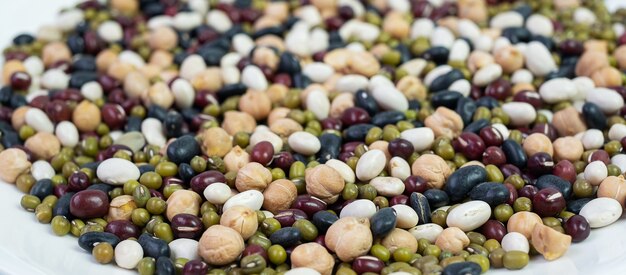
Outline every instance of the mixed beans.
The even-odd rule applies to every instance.
[[[626,154],[622,153],[626,142],[626,9],[610,14],[599,0],[510,1],[490,0],[427,1],[423,0],[292,0],[288,1],[122,0],[98,1],[88,0],[60,12],[56,24],[43,26],[35,35],[19,34],[5,51],[0,92],[0,179],[25,192],[20,205],[42,223],[50,223],[53,234],[78,236],[78,245],[102,264],[110,263],[145,274],[481,274],[492,268],[523,269],[534,254],[553,261],[565,254],[571,243],[583,242],[593,229],[609,225],[620,218],[626,202]]]

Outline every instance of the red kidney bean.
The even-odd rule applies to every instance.
[[[485,96],[490,96],[499,100],[503,100],[507,98],[507,97],[511,95],[511,86],[510,82],[502,78],[499,78],[489,84],[485,89]]]
[[[517,198],[518,198],[518,192],[513,185],[509,183],[505,183],[504,185],[509,191],[509,197],[507,200],[507,204],[511,205],[512,206]]]
[[[538,176],[550,173],[552,172],[554,166],[554,162],[549,154],[542,152],[538,152],[528,158],[527,163],[527,167],[529,172],[533,175]]]
[[[509,163],[502,165],[500,168],[505,178],[515,174],[521,175],[522,174],[520,169],[517,167],[511,164],[507,164]]]
[[[455,150],[461,153],[469,159],[476,160],[480,158],[485,150],[485,144],[481,137],[473,133],[469,132],[463,132],[457,139],[453,140],[452,144]]]
[[[428,185],[426,180],[423,177],[415,175],[411,175],[404,180],[405,189],[404,194],[408,196],[414,192],[422,193],[426,191],[428,189]]]
[[[392,206],[400,204],[403,205],[407,205],[409,197],[405,195],[399,195],[392,197],[389,201],[389,206]]]
[[[544,188],[546,189],[539,190],[532,200],[533,204],[533,211],[542,217],[546,217],[553,216],[559,213],[564,209],[565,209],[566,203],[564,196],[557,190],[553,188]]]
[[[488,239],[494,239],[501,243],[502,239],[507,232],[506,228],[502,222],[495,220],[488,220],[481,228],[481,233]]]
[[[388,150],[391,155],[395,157],[396,156],[400,157],[404,159],[408,159],[414,152],[414,147],[411,142],[401,138],[397,138],[389,142],[388,146]]]
[[[69,106],[64,102],[60,100],[53,100],[55,101],[48,102],[45,106],[45,111],[48,116],[53,122],[57,123],[63,121],[67,121],[71,120],[72,116],[72,112]]]
[[[209,268],[208,264],[207,264],[200,260],[196,259],[197,260],[192,260],[186,263],[184,266],[181,274],[184,275],[204,275],[208,272]]]
[[[269,164],[272,160],[274,154],[274,150],[273,146],[270,142],[266,141],[262,141],[258,143],[253,147],[253,148],[250,155],[250,160],[256,162],[257,162],[265,166]]]
[[[569,55],[578,56],[582,54],[584,50],[584,47],[582,43],[576,40],[570,39],[562,41],[563,42],[559,43],[558,48],[560,52],[566,55]]]
[[[201,220],[197,216],[190,214],[182,213],[174,216],[171,221],[171,227],[173,234],[175,238],[180,238],[199,239],[203,232],[203,224]]]
[[[130,155],[132,158],[133,154],[133,153],[131,149],[127,146],[119,144],[115,144],[108,147],[104,150],[100,151],[96,157],[97,162],[98,161],[102,161],[113,157],[115,153],[119,151],[123,151]]]
[[[542,101],[539,94],[537,92],[531,91],[523,91],[519,92],[513,96],[513,101],[518,102],[523,102],[527,103],[531,105],[535,108],[537,109],[541,108],[542,104]]]
[[[321,200],[315,197],[308,195],[299,195],[291,206],[291,208],[301,210],[305,212],[309,216],[313,216],[317,212],[321,211],[326,210],[327,204]]]
[[[151,189],[149,189],[151,197],[155,197],[160,198],[164,200],[166,200],[166,199],[162,193],[157,190]]]
[[[383,262],[377,258],[372,256],[360,256],[353,261],[352,268],[357,274],[360,274],[368,272],[375,273],[379,273],[385,266]]]
[[[75,216],[79,218],[87,219],[94,218],[100,218],[104,216],[108,213],[109,204],[109,200],[108,196],[105,192],[98,190],[83,190],[73,195],[70,201],[70,212]]]
[[[602,161],[606,165],[610,164],[610,158],[609,154],[605,151],[601,149],[594,151],[589,155],[587,162],[589,163],[595,161]]]
[[[31,78],[29,74],[25,72],[21,72],[20,71],[13,73],[10,77],[10,83],[11,87],[15,90],[27,90],[31,84]]]
[[[274,219],[278,220],[281,225],[282,228],[289,227],[291,227],[295,221],[302,219],[308,219],[308,218],[307,214],[303,211],[299,209],[289,209],[285,210],[279,211],[279,213],[274,216]]]
[[[586,219],[582,216],[578,215],[574,215],[565,221],[564,226],[565,233],[572,237],[572,241],[576,243],[584,241],[590,234],[591,229],[589,224]]]
[[[281,152],[277,155],[276,156],[272,162],[272,166],[280,168],[284,170],[284,171],[288,171],[295,160],[290,152],[282,151],[284,152]]]
[[[68,179],[68,187],[69,191],[75,191],[73,192],[85,190],[91,184],[89,178],[86,173],[85,173],[81,171],[77,171],[70,175]]]
[[[118,87],[120,84],[117,80],[112,77],[108,75],[102,74],[104,75],[99,75],[97,81],[101,86],[105,94],[106,93],[107,93]]]
[[[323,246],[328,250],[327,246],[326,248],[325,239],[325,235],[319,235],[312,241],[319,244]]]
[[[480,130],[479,135],[483,140],[487,147],[488,146],[499,146],[502,144],[503,140],[502,134],[495,128],[491,126],[487,126],[489,127],[485,127]]]
[[[319,51],[321,52],[314,53],[312,57],[314,61],[319,62],[323,62],[323,60],[327,52],[325,51]]]
[[[279,73],[274,75],[273,79],[272,79],[275,84],[281,84],[286,86],[287,87],[292,87],[292,82],[291,77],[289,74],[285,73]]]
[[[11,108],[3,106],[0,106],[0,120],[3,121],[9,122],[12,116],[13,111]]]
[[[340,130],[342,129],[342,125],[341,120],[340,120],[337,118],[327,118],[323,120],[322,119],[321,124],[323,129],[326,130]]]
[[[325,20],[326,25],[329,31],[333,31],[337,30],[342,26],[344,22],[340,17],[334,16],[335,17],[330,17]]]
[[[196,107],[203,108],[210,104],[210,103],[217,102],[216,98],[208,91],[200,91],[198,92],[197,92],[195,97],[194,104]]]
[[[268,255],[266,251],[262,246],[254,244],[249,244],[244,250],[242,253],[242,258],[249,255],[261,255],[267,261],[269,260]]]
[[[130,238],[138,238],[140,234],[139,228],[130,221],[126,220],[116,220],[108,223],[105,228],[105,232],[111,233],[123,240]]]
[[[498,166],[502,165],[506,163],[506,157],[504,153],[501,148],[495,146],[491,146],[487,148],[486,148],[482,156],[482,160],[483,164],[487,165],[491,164],[497,166]]]
[[[112,129],[117,129],[123,127],[125,123],[126,119],[126,113],[124,109],[120,105],[116,104],[107,103],[102,106],[101,110],[102,116],[102,120]]]
[[[107,98],[109,103],[114,103],[119,104],[123,103],[126,99],[126,97],[124,93],[121,89],[117,88],[115,88],[108,94]]]
[[[355,151],[356,147],[357,147],[362,144],[364,144],[363,142],[359,141],[352,141],[343,144],[341,150],[342,152],[351,153]]]
[[[541,133],[545,135],[552,141],[556,140],[558,138],[558,134],[555,127],[554,126],[548,123],[538,123],[532,128],[531,133]]]
[[[518,192],[519,197],[524,197],[528,198],[532,200],[539,190],[536,186],[530,185],[526,185],[522,187]]]
[[[343,124],[343,125],[348,126],[359,124],[368,123],[371,119],[367,111],[359,107],[352,107],[348,108],[342,113],[340,118]]]
[[[576,176],[577,176],[575,167],[574,166],[570,161],[566,160],[560,160],[555,166],[553,170],[553,174],[566,180],[573,184],[576,180]]]
[[[54,195],[58,197],[59,198],[66,194],[66,193],[70,192],[69,189],[69,185],[65,184],[62,184],[55,186],[53,190]]]
[[[49,97],[44,95],[40,95],[33,98],[29,104],[32,107],[40,109],[45,110],[46,105],[50,102],[50,98]]]
[[[84,98],[81,93],[79,89],[69,88],[53,94],[51,98],[52,100],[71,101],[81,102]]]
[[[190,185],[193,191],[203,196],[203,192],[206,187],[211,184],[218,182],[225,183],[226,179],[224,175],[218,171],[213,170],[211,171],[206,171],[199,174],[193,177],[190,182]]]

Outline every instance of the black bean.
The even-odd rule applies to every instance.
[[[89,252],[91,252],[95,246],[99,243],[106,242],[110,244],[114,247],[120,242],[120,239],[114,234],[107,232],[87,232],[83,234],[78,238],[78,243],[80,247]]]
[[[144,256],[158,258],[162,256],[166,257],[170,257],[170,250],[168,244],[163,240],[153,237],[146,233],[144,233],[139,237],[138,241],[142,248],[144,252]]]
[[[371,119],[370,123],[380,127],[384,127],[386,125],[391,124],[395,124],[400,121],[405,119],[406,118],[404,113],[399,111],[386,111],[384,112],[380,112],[373,116]]]
[[[524,168],[526,165],[527,157],[520,144],[510,139],[506,139],[502,145],[502,149],[504,152],[508,163],[512,164],[519,168]]]
[[[67,218],[69,220],[71,220],[75,217],[71,214],[70,209],[70,205],[71,197],[76,193],[72,192],[68,192],[59,198],[56,203],[52,209],[52,212],[53,216],[63,216]],[[96,185],[93,185],[89,187],[92,187]]]
[[[181,163],[178,168],[178,174],[181,180],[182,180],[185,182],[189,182],[196,174],[195,172],[189,163]]]
[[[372,233],[374,237],[383,237],[390,233],[396,226],[397,218],[397,214],[393,208],[389,207],[381,209],[373,215],[370,219],[370,226]]]
[[[10,131],[2,131],[2,135],[0,138],[0,140],[2,144],[5,148],[9,148],[14,146],[17,145],[21,145],[22,143],[21,139],[19,137],[18,133],[12,130]]]
[[[474,262],[467,261],[465,262],[458,262],[447,265],[443,270],[442,275],[477,275],[481,274],[482,270],[480,265]]]
[[[175,275],[176,273],[175,267],[174,264],[170,258],[162,256],[158,258],[157,257],[155,274],[158,275]]]
[[[553,175],[548,174],[542,176],[537,179],[535,185],[538,189],[553,188],[557,190],[563,194],[565,198],[569,198],[572,194],[572,187],[571,183],[564,179],[560,177]]]
[[[306,87],[312,83],[312,82],[308,77],[301,73],[295,73],[292,77],[293,86],[296,88],[304,89]]]
[[[280,25],[279,26],[275,26],[263,28],[264,29],[259,30],[252,34],[252,38],[255,39],[259,38],[266,35],[271,35],[282,36],[282,33],[285,32],[285,27]]]
[[[371,124],[356,124],[358,125],[353,125],[344,130],[343,135],[344,138],[346,142],[353,141],[364,141],[365,138],[369,130],[375,126]]]
[[[534,41],[536,41],[542,43],[547,49],[551,51],[554,50],[555,46],[555,43],[551,38],[540,35],[533,35],[531,40]]]
[[[465,198],[468,193],[477,185],[481,183],[486,181],[487,177],[487,173],[485,169],[480,166],[473,165],[460,168],[451,174],[449,178],[448,178],[444,187],[445,192],[449,195],[450,199],[454,202],[458,202]]]
[[[94,161],[96,162],[92,162],[86,163],[80,166],[80,168],[88,168],[94,171],[96,171],[98,166],[100,165],[101,161]]]
[[[475,102],[478,107],[485,107],[489,109],[492,109],[500,106],[500,104],[497,99],[494,98],[490,96],[484,96],[476,100],[476,102]]]
[[[602,111],[599,106],[591,102],[587,102],[583,105],[582,110],[583,116],[588,127],[594,129],[602,130],[607,128],[607,119]]]
[[[155,166],[148,164],[144,164],[146,165],[142,165],[138,166],[141,175],[142,174],[148,172],[154,172],[155,170]]]
[[[170,111],[165,118],[163,125],[164,127],[165,133],[167,138],[177,138],[183,135],[183,125],[184,121],[182,115],[179,113],[174,111]]]
[[[53,194],[54,186],[51,180],[49,179],[41,179],[36,182],[32,187],[30,191],[30,195],[33,195],[37,197],[42,200],[47,196]]]
[[[72,88],[76,88],[80,89],[84,84],[88,82],[95,81],[98,79],[98,74],[94,71],[78,71],[72,73],[69,82],[69,87]]]
[[[194,137],[190,135],[185,135],[172,142],[167,148],[167,155],[169,160],[177,164],[190,162],[193,157],[197,155],[201,155],[201,150],[200,146]]]
[[[35,40],[34,36],[31,35],[26,33],[22,33],[14,37],[13,42],[13,44],[17,46],[30,44],[34,42]]]
[[[575,214],[579,214],[581,209],[589,202],[594,198],[581,198],[579,199],[571,200],[567,202],[567,206],[566,207],[567,211],[571,212]]]
[[[457,114],[459,114],[465,125],[469,124],[472,120],[474,114],[477,108],[477,106],[471,98],[463,97],[457,101],[457,106],[455,110]]]
[[[365,91],[364,90],[360,90],[356,92],[355,97],[355,106],[358,107],[362,108],[366,110],[370,116],[374,116],[378,112],[379,108],[376,102],[372,96]]]
[[[148,108],[147,117],[151,118],[155,118],[162,122],[163,121],[164,121],[167,115],[167,110],[160,106],[155,104],[154,104],[149,106]]]
[[[437,47],[432,47],[427,50],[422,54],[422,58],[427,59],[425,60],[431,61],[439,65],[447,63],[449,54],[449,50],[447,48],[440,46],[435,46]]]
[[[528,4],[522,4],[520,5],[514,9],[512,10],[519,13],[524,17],[522,18],[526,19],[531,15],[532,15],[533,10],[532,9]]]
[[[419,101],[415,100],[410,100],[408,101],[409,105],[409,110],[413,110],[418,111],[421,109],[421,105]]]
[[[24,106],[28,104],[28,103],[24,95],[19,94],[15,93],[16,94],[12,94],[9,104],[11,108],[16,109],[22,106]]]
[[[243,95],[247,91],[247,87],[242,83],[237,83],[233,84],[228,84],[219,89],[216,94],[219,101],[222,102],[228,98],[234,96]]]
[[[428,201],[429,205],[431,209],[435,209],[444,206],[449,205],[450,201],[450,199],[448,195],[445,191],[438,189],[427,189],[423,194],[426,198]]]
[[[301,235],[300,231],[296,228],[292,227],[286,227],[280,229],[270,235],[270,241],[274,244],[278,244],[284,247],[290,247],[294,246],[299,243],[300,239],[301,239]]]
[[[78,59],[72,64],[72,67],[74,71],[80,71],[95,72],[97,69],[95,58],[93,56],[85,55],[84,56],[80,56],[82,57]]]
[[[299,60],[292,54],[288,52],[283,52],[280,56],[279,64],[278,68],[278,72],[282,73],[286,73],[292,75],[301,72],[301,68]]]
[[[339,219],[336,215],[328,211],[319,211],[313,215],[311,220],[318,230],[319,234],[325,234],[329,227],[335,222]]]
[[[450,85],[456,81],[464,78],[463,74],[460,70],[454,69],[445,74],[441,75],[434,79],[429,87],[429,91],[432,93],[437,92],[444,90],[446,90]]]
[[[508,27],[503,30],[501,35],[504,37],[508,38],[508,39],[512,44],[516,44],[520,42],[529,42],[532,36],[532,35],[529,30],[523,27]]]
[[[126,132],[130,132],[134,131],[139,132],[141,131],[141,126],[142,120],[140,117],[134,116],[129,116],[127,120],[127,122],[124,129]]]
[[[318,158],[318,162],[323,164],[327,161],[331,159],[337,159],[340,153],[341,148],[341,144],[342,138],[334,134],[326,133],[320,136],[319,138],[321,145],[320,151],[317,153]]]
[[[413,208],[413,210],[417,213],[418,217],[418,224],[423,224],[430,223],[431,219],[431,211],[428,198],[422,194],[417,192],[413,192],[409,198],[409,206]]]
[[[477,185],[470,191],[469,195],[470,199],[483,201],[488,203],[491,207],[495,207],[503,203],[507,202],[510,193],[507,187],[501,183],[493,182],[485,182]]]
[[[5,87],[0,88],[0,103],[4,105],[7,105],[10,101],[11,98],[13,94],[13,90],[8,86],[3,86]]]
[[[486,119],[479,119],[469,124],[464,128],[463,132],[471,132],[477,134],[479,134],[480,130],[490,125],[490,122]]]
[[[200,51],[198,53],[203,59],[208,66],[215,66],[219,65],[220,60],[223,55],[227,53],[228,52],[218,47],[207,47],[205,48],[204,48]]]
[[[456,109],[458,101],[463,97],[463,95],[455,91],[441,91],[439,92],[434,94],[431,98],[431,104],[433,108],[436,108],[442,106],[451,109]]]

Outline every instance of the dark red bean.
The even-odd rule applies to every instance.
[[[66,89],[54,94],[51,98],[52,100],[73,101],[79,102],[83,100],[84,98],[79,90],[72,88],[68,88],[70,89]]]
[[[51,69],[58,69],[63,71],[64,72],[69,74],[71,71],[71,64],[66,60],[60,60],[51,64],[48,68]]]
[[[558,134],[556,130],[553,125],[545,123],[537,123],[539,124],[535,124],[531,131],[531,133],[541,133],[545,135],[552,141],[556,140],[558,138]]]
[[[504,153],[500,147],[492,146],[486,148],[485,151],[482,156],[482,160],[483,164],[487,165],[491,164],[497,166],[498,166],[502,165],[506,163],[506,157]]]
[[[499,78],[489,84],[485,89],[485,96],[490,96],[499,100],[503,100],[510,96],[511,94],[511,86],[510,82],[502,78]]]
[[[102,120],[112,129],[116,129],[121,128],[125,125],[126,119],[126,113],[124,109],[120,105],[107,103],[103,105],[101,110],[102,116]]]
[[[610,158],[609,154],[605,151],[601,149],[595,151],[593,151],[589,156],[587,160],[588,163],[590,163],[594,161],[601,161],[606,165],[610,164]]]
[[[404,159],[408,159],[414,152],[414,148],[411,142],[401,138],[397,138],[389,142],[388,146],[388,150],[391,155],[395,157],[396,156],[400,157]]]
[[[254,244],[249,244],[244,250],[242,253],[242,258],[249,255],[261,255],[267,261],[269,260],[268,255],[266,251],[262,246]]]
[[[272,160],[274,154],[274,150],[273,146],[270,142],[266,141],[262,141],[258,143],[253,147],[253,148],[250,155],[250,160],[256,162],[257,162],[265,166],[269,164]]]
[[[69,185],[65,184],[61,184],[56,186],[55,186],[53,191],[54,195],[58,197],[59,198],[63,196],[64,195],[69,192]]]
[[[11,87],[15,90],[26,90],[30,87],[31,83],[31,78],[29,74],[25,72],[18,71],[18,72],[13,73],[10,77],[10,83]]]
[[[500,169],[504,176],[506,178],[512,175],[516,174],[520,175],[522,174],[520,169],[517,167],[511,164],[508,164],[508,163],[501,166]]]
[[[296,199],[290,208],[302,210],[309,216],[313,216],[317,212],[321,211],[326,210],[327,204],[323,201],[315,197],[308,195],[299,195]]]
[[[316,237],[313,242],[317,243],[323,246],[328,250],[327,246],[326,248],[325,239],[325,235],[320,235]]]
[[[211,171],[206,171],[194,176],[190,182],[190,185],[193,191],[203,196],[203,192],[206,187],[211,184],[218,182],[225,183],[226,179],[224,175],[218,171],[213,170]]]
[[[210,103],[217,102],[216,98],[208,91],[200,91],[198,92],[197,92],[194,100],[194,104],[196,107],[203,108],[210,104]]]
[[[279,221],[282,227],[283,228],[287,227],[291,227],[295,221],[302,219],[306,219],[308,218],[307,214],[303,211],[299,209],[289,209],[285,210],[279,211],[279,213],[274,216],[275,219]]]
[[[326,54],[326,51],[319,51],[321,52],[314,53],[313,56],[312,55],[314,61],[319,62],[323,62],[323,60]]]
[[[359,124],[368,123],[371,119],[367,111],[359,107],[352,107],[348,108],[342,113],[340,118],[343,124],[343,125],[348,126]]]
[[[371,256],[360,256],[353,261],[352,268],[357,274],[362,274],[367,272],[374,273],[379,273],[383,269],[385,265],[382,261],[375,257]]]
[[[342,124],[340,120],[336,118],[327,118],[323,120],[322,119],[321,124],[323,129],[326,130],[341,130],[342,126]]]
[[[584,47],[582,43],[576,40],[570,39],[561,42],[558,46],[559,51],[565,55],[569,55],[578,56],[582,54],[584,50]]]
[[[352,8],[348,5],[343,5],[338,9],[338,13],[341,18],[345,20],[348,20],[353,18],[355,14]]]
[[[287,87],[291,87],[292,85],[292,80],[290,75],[286,73],[277,73],[279,74],[275,74],[272,80],[274,84],[281,84],[286,86]]]
[[[541,107],[542,105],[542,101],[540,96],[537,92],[531,91],[523,91],[519,92],[513,96],[513,101],[518,102],[523,102],[528,103],[537,109]]]
[[[506,228],[502,222],[495,220],[488,220],[481,228],[481,233],[488,239],[494,239],[501,243],[502,239],[507,232]]]
[[[555,167],[554,166],[553,174],[566,180],[573,184],[576,180],[576,176],[577,176],[575,167],[574,166],[570,161],[566,160],[562,160],[557,163]]]
[[[554,167],[554,162],[549,154],[542,152],[538,152],[528,158],[527,163],[527,167],[529,172],[533,175],[538,176],[546,174],[551,173]]]
[[[70,175],[68,179],[68,185],[69,191],[71,191],[75,192],[85,190],[91,184],[89,178],[87,174],[81,171],[77,171]]]
[[[399,195],[392,197],[389,201],[389,206],[400,205],[407,205],[409,197],[405,195]]]
[[[197,216],[190,214],[182,213],[174,216],[171,221],[171,227],[173,234],[175,238],[180,238],[199,239],[203,232],[203,224],[201,220]]]
[[[130,238],[138,238],[141,232],[137,226],[130,221],[126,220],[116,220],[108,223],[105,228],[105,232],[111,233],[123,240]]]
[[[208,272],[209,268],[208,264],[207,264],[202,261],[198,259],[197,259],[187,262],[184,266],[181,274],[184,275],[204,275]]]
[[[108,75],[99,75],[98,79],[97,80],[98,82],[101,86],[105,94],[106,93],[107,93],[118,87],[120,84],[116,79]]]
[[[518,198],[518,192],[513,185],[509,183],[505,183],[504,185],[509,191],[509,197],[507,200],[507,204],[511,205],[512,206],[517,198]]]
[[[99,152],[96,158],[97,161],[102,161],[111,158],[119,151],[123,151],[130,155],[132,158],[133,154],[133,151],[128,147],[124,145],[118,144],[114,144]]]
[[[166,200],[166,199],[162,193],[157,190],[151,189],[150,188],[150,193],[151,197],[156,197],[161,199]]]
[[[487,126],[489,127],[485,127],[480,130],[479,135],[483,140],[486,146],[499,146],[501,145],[503,141],[503,137],[501,133],[495,128],[491,126]]]
[[[404,194],[408,196],[414,192],[422,193],[426,191],[428,189],[428,185],[426,180],[423,177],[415,175],[411,175],[404,180],[405,189]]]
[[[277,155],[276,156],[272,162],[272,165],[276,167],[280,168],[284,171],[288,171],[295,160],[290,152],[286,152],[284,151],[282,152],[281,152]]]
[[[63,121],[67,121],[71,120],[72,116],[72,111],[65,101],[57,100],[46,103],[45,111],[48,116],[53,122],[57,123]]]
[[[469,132],[463,132],[457,139],[453,140],[452,144],[455,150],[462,153],[466,157],[471,160],[475,160],[480,159],[482,155],[485,150],[485,144],[481,137],[473,133]]]
[[[539,215],[543,217],[548,217],[553,216],[559,213],[564,209],[565,209],[566,203],[565,199],[561,193],[557,190],[553,188],[544,188],[546,189],[539,190],[532,200],[533,204],[533,211]]]
[[[534,198],[534,197],[537,193],[539,191],[537,187],[532,185],[526,185],[522,187],[518,192],[519,197],[525,197],[530,199]]]
[[[356,147],[364,143],[360,141],[353,141],[351,142],[343,143],[341,151],[344,152],[351,153],[355,151]]]
[[[124,90],[118,89],[120,88],[115,88],[109,93],[107,98],[109,103],[111,103],[122,104],[126,99],[126,97],[123,91]]]
[[[11,108],[3,106],[0,106],[0,120],[3,121],[9,122],[11,119],[13,111]]]
[[[27,57],[28,59],[29,55],[23,52],[19,51],[15,51],[13,52],[8,52],[4,53],[4,57],[6,61],[11,60],[17,60],[24,61]]]
[[[584,241],[590,234],[591,229],[589,224],[586,219],[582,216],[578,215],[574,215],[565,221],[564,226],[565,233],[572,237],[572,241],[576,243]]]
[[[104,192],[99,190],[83,190],[73,195],[70,201],[70,212],[75,216],[79,218],[85,219],[96,218],[102,218],[108,213],[109,203],[108,195]]]

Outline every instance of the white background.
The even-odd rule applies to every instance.
[[[19,204],[22,194],[12,185],[0,182],[0,275],[36,275],[75,274],[112,275],[133,273],[117,267],[113,264],[101,265],[95,262],[90,254],[78,247],[76,238],[70,236],[58,237],[52,233],[49,225],[38,224],[33,213],[24,211]],[[514,272],[503,270],[491,270],[488,274],[513,274],[517,275],[544,274],[626,274],[626,221],[623,219],[608,228],[593,230],[589,239],[582,243],[573,245],[565,256],[553,262],[547,262],[539,257],[532,258],[530,265],[523,270]],[[40,25],[54,22],[55,16],[59,9],[71,5],[74,0],[0,0],[0,45],[7,45],[17,33],[26,31],[35,32]],[[626,4],[626,0],[606,0],[609,5],[614,6]]]

